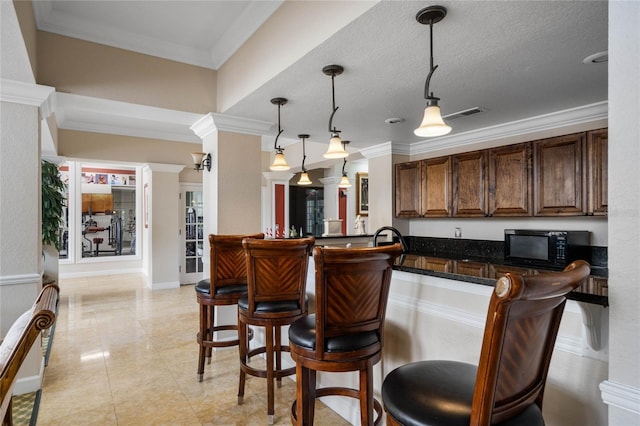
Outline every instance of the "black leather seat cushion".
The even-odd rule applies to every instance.
[[[361,349],[379,342],[379,335],[374,331],[360,333],[326,338],[325,346],[326,352],[346,352]],[[289,341],[298,346],[311,350],[315,350],[316,343],[315,326],[315,314],[312,314],[295,321],[289,328]]]
[[[225,295],[239,293],[247,293],[247,284],[238,284],[236,285],[232,285],[220,287],[216,289],[216,295]],[[195,291],[202,294],[210,294],[210,279],[203,279],[198,282],[195,287]]]
[[[260,302],[256,303],[256,312],[279,312],[296,311],[300,309],[299,305],[297,300],[288,300],[284,301],[280,301]],[[249,309],[248,296],[242,296],[238,301],[238,308],[246,311]],[[308,298],[309,297],[305,296],[305,306],[309,305],[308,304]]]
[[[452,361],[423,361],[407,364],[394,370],[386,376],[382,388],[382,396],[385,409],[394,418],[403,425],[455,426],[469,426],[471,409],[477,369],[476,365]],[[544,422],[541,411],[536,404],[532,404],[520,414],[499,425],[506,426],[543,426]]]

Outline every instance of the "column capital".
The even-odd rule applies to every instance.
[[[202,139],[215,131],[225,131],[235,133],[258,135],[263,135],[269,132],[273,123],[233,116],[210,112],[195,122],[190,128],[196,135]]]

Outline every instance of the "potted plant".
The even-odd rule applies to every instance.
[[[60,247],[59,230],[63,222],[63,209],[65,205],[65,200],[63,192],[65,189],[65,185],[60,177],[57,165],[46,160],[42,160],[41,165],[42,189],[41,187],[42,199],[42,239],[44,262],[44,274],[43,281],[53,281],[57,280],[58,270],[57,266]]]

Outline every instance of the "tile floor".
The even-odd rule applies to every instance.
[[[198,307],[193,286],[185,286],[178,289],[149,291],[141,274],[62,279],[58,316],[50,359],[45,374],[37,425],[266,425],[266,380],[248,376],[243,406],[237,404],[237,385],[239,365],[236,347],[215,352],[211,365],[206,365],[203,383],[197,382],[197,347],[195,336],[198,326]],[[276,390],[275,424],[291,424],[289,413],[291,403],[295,398],[295,382],[285,377],[282,387]],[[317,403],[316,425],[349,425],[346,421],[324,405]]]

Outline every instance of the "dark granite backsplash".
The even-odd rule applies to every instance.
[[[456,259],[485,260],[489,262],[502,263],[504,260],[504,241],[476,240],[453,238],[442,238],[409,236],[405,238],[410,253],[426,256],[441,257]],[[605,268],[608,266],[607,259],[607,247],[600,247],[592,246],[590,249],[590,258],[586,259],[591,265]]]

